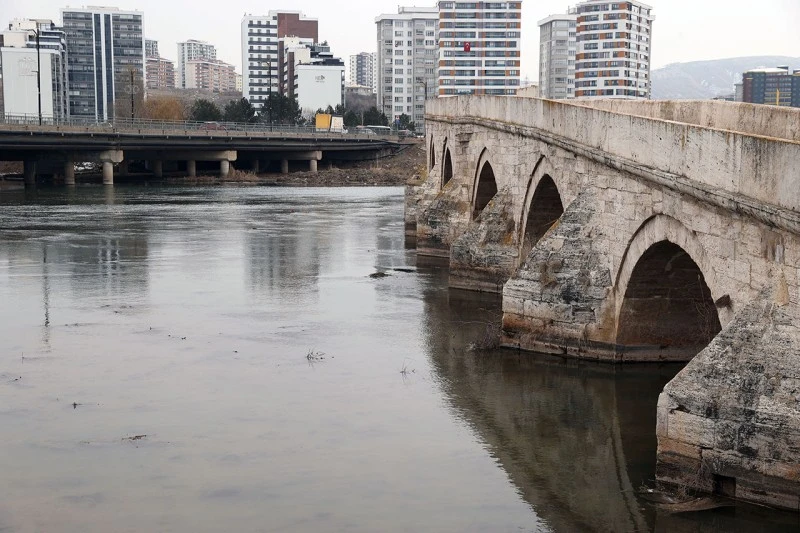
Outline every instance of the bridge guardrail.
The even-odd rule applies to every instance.
[[[7,115],[0,115],[0,126],[22,127],[26,130],[37,131],[40,127],[44,130],[93,132],[116,133],[181,133],[185,135],[194,134],[206,135],[210,137],[231,136],[250,136],[254,135],[267,136],[277,135],[310,136],[328,139],[368,139],[373,140],[398,139],[403,137],[398,135],[381,135],[350,132],[319,131],[313,126],[304,126],[277,124],[223,122],[165,121],[146,119],[133,119],[127,118],[104,122],[93,119],[75,118],[41,117],[41,126],[38,115]]]

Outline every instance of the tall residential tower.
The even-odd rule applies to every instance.
[[[438,10],[434,8],[400,7],[397,14],[385,14],[376,18],[377,34],[377,66],[378,70],[377,91],[377,106],[391,121],[398,120],[401,115],[408,115],[419,129],[424,127],[425,100],[436,95],[437,79],[436,70],[438,39]]]
[[[485,95],[514,95],[519,87],[520,79],[521,1],[493,2],[460,2],[439,0],[438,4],[439,18],[439,60],[438,64],[439,96],[464,94]]]
[[[145,45],[143,29],[143,14],[138,11],[126,11],[110,7],[89,7],[85,8],[66,8],[62,10],[63,27],[66,39],[69,100],[69,115],[74,118],[86,118],[106,121],[114,119],[116,102],[128,99],[131,91],[142,91],[144,86],[145,64]]]
[[[349,78],[351,84],[366,87],[371,87],[373,92],[377,92],[377,69],[376,64],[377,60],[376,53],[363,52],[358,54],[350,56],[349,63]]]
[[[575,96],[581,98],[600,98],[649,99],[651,95],[651,46],[653,17],[652,8],[648,5],[637,1],[613,2],[606,0],[587,0],[577,5],[577,49],[575,71]]]
[[[573,14],[553,15],[542,20],[538,23],[540,30],[539,65],[539,81],[540,93],[543,98],[554,99],[574,98],[576,43],[576,27],[577,15]]]
[[[271,11],[266,15],[245,15],[241,23],[243,83],[243,94],[255,107],[261,107],[272,92],[284,94],[288,88],[283,84],[284,47],[281,40],[290,37],[309,39],[314,43],[318,43],[318,20],[306,17],[298,11]]]
[[[215,61],[217,53],[215,46],[204,41],[192,40],[177,43],[178,58],[177,62],[176,85],[179,88],[189,88],[188,83],[188,70],[195,68],[188,65],[190,61],[196,60]]]

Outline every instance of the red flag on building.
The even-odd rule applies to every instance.
[[[471,50],[471,43],[469,42],[465,42],[464,45],[464,52],[470,52]]]

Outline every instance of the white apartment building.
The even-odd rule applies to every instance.
[[[602,98],[649,99],[651,95],[651,51],[653,15],[652,7],[639,1],[611,2],[604,0],[587,0],[577,5],[577,46],[575,72],[575,96],[579,98]]]
[[[391,121],[396,120],[403,114],[408,115],[419,130],[424,129],[425,100],[436,95],[437,89],[438,27],[439,17],[438,8],[399,7],[397,14],[384,14],[375,19],[377,30],[377,106]]]
[[[460,2],[440,0],[438,4],[439,12],[439,95],[444,96],[464,94],[485,95],[515,95],[520,83],[521,17],[522,1],[492,2]]]
[[[344,103],[344,82],[345,64],[341,59],[334,57],[329,45],[313,43],[309,38],[287,37],[281,40],[283,47],[283,85],[288,96],[296,98],[299,106],[306,116],[319,109],[325,109],[329,106],[334,108]]]
[[[158,58],[160,57],[158,41],[153,39],[149,39],[145,38],[145,58]]]
[[[37,81],[41,81],[41,109],[43,120],[66,118],[68,111],[68,100],[66,72],[66,44],[64,32],[49,19],[25,19],[12,21],[7,30],[0,32],[0,39],[4,45],[0,49],[0,77],[2,89],[0,93],[0,114],[38,116],[39,110]],[[37,47],[35,32],[39,34],[39,55],[36,51]],[[39,62],[41,62],[41,74],[37,80]]]
[[[271,11],[266,15],[245,15],[241,21],[242,73],[243,96],[257,107],[261,107],[271,92],[284,93],[288,91],[283,82],[285,75],[283,71],[283,39],[289,37],[309,39],[314,43],[318,42],[318,23],[316,19],[308,18],[298,11]]]
[[[373,53],[364,52],[350,56],[349,63],[349,84],[354,85],[372,87],[375,94],[377,91],[377,53]]]
[[[577,14],[553,15],[539,21],[540,35],[539,58],[539,85],[541,97],[551,99],[565,99],[574,97],[576,46],[576,32]]]
[[[194,60],[202,60],[211,61],[216,60],[217,53],[215,46],[204,41],[194,40],[190,40],[177,43],[177,63],[176,84],[177,88],[189,88],[187,84],[188,69],[188,62]]]

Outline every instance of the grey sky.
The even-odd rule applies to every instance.
[[[264,14],[271,9],[302,10],[307,16],[319,19],[321,39],[329,41],[335,54],[344,58],[358,51],[375,51],[375,17],[382,13],[396,13],[398,5],[434,6],[436,1],[412,0],[406,4],[397,0],[293,0],[268,2],[252,0],[90,0],[87,5],[107,5],[144,11],[147,37],[159,40],[161,55],[175,60],[177,41],[191,39],[206,40],[216,45],[219,58],[235,65],[241,72],[240,21],[244,13]],[[800,56],[800,0],[761,0],[757,2],[736,0],[651,0],[656,16],[652,57],[654,68],[676,62],[754,55],[779,55]],[[522,74],[538,80],[538,21],[550,14],[564,12],[573,2],[558,0],[523,0]],[[59,10],[68,4],[63,0],[0,0],[0,24],[6,25],[13,18],[27,17],[60,19]]]

